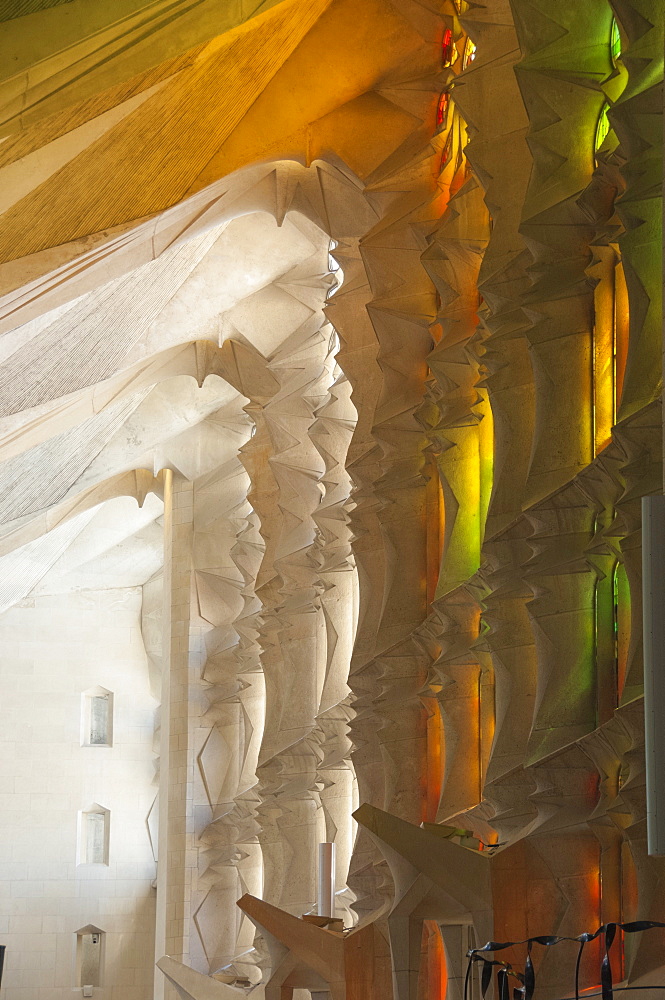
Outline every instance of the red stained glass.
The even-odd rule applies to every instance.
[[[449,161],[452,149],[452,145],[450,141],[448,141],[445,146],[442,152],[440,164],[440,172],[443,170]]]
[[[448,115],[450,96],[448,91],[444,91],[440,96],[437,108],[436,122],[438,128],[443,128],[446,124]]]
[[[452,29],[445,29],[443,33],[442,42],[442,61],[443,67],[448,67],[452,65],[455,51],[453,41]]]

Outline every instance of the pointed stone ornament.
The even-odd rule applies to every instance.
[[[218,981],[208,976],[202,974],[168,956],[164,956],[157,962],[157,966],[172,985],[183,1000],[238,1000],[242,997],[247,997],[245,990],[236,988]]]
[[[446,941],[445,927],[458,928],[471,925],[475,930],[478,942],[483,943],[492,937],[492,900],[489,856],[458,845],[429,829],[418,827],[369,804],[364,804],[352,815],[379,847],[389,865],[395,888],[394,902],[388,918],[388,925],[393,962],[396,1000],[417,1000],[423,924],[425,920],[436,920],[441,926]],[[461,963],[461,952],[451,956],[449,949],[449,978],[461,980],[462,968],[456,966],[455,958]]]
[[[383,1000],[390,996],[390,962],[388,945],[377,923],[364,923],[344,934],[341,920],[308,915],[299,918],[247,893],[236,904],[250,917],[266,940],[272,963],[271,976],[265,987],[265,1000],[290,1000],[295,989],[308,989],[314,993],[328,993],[331,1000]]]

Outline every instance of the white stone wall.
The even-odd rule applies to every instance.
[[[105,956],[102,985],[93,992],[99,1000],[148,1000],[152,996],[155,892],[155,866],[145,820],[155,794],[153,740],[155,701],[150,692],[146,658],[140,630],[141,587],[30,597],[0,616],[0,943],[7,944],[2,1000],[63,1000],[77,995],[75,963],[76,930],[91,924],[105,932]],[[113,747],[81,747],[81,693],[94,686],[105,687],[114,694]],[[95,803],[110,810],[109,866],[77,866],[78,812]]]

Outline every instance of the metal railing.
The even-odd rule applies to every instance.
[[[630,990],[660,989],[665,990],[665,985],[615,987],[613,981],[610,951],[618,930],[630,934],[658,928],[665,928],[665,923],[653,921],[635,921],[626,923],[610,923],[602,925],[594,932],[586,932],[576,937],[554,936],[537,936],[520,941],[502,942],[489,942],[480,948],[471,949],[466,953],[469,960],[465,977],[464,1000],[470,1000],[470,989],[474,966],[480,966],[480,987],[483,1000],[493,982],[496,969],[497,1000],[532,1000],[536,986],[536,976],[531,954],[534,943],[548,948],[564,942],[577,942],[579,946],[574,975],[574,995],[561,1000],[581,1000],[579,982],[581,964],[585,946],[593,940],[601,938],[605,948],[600,967],[600,989],[594,992],[582,991],[582,998],[600,996],[604,1000],[613,1000],[614,993]],[[484,957],[489,953],[495,953],[519,945],[527,945],[527,954],[523,972],[515,970],[510,963]],[[518,986],[513,985],[511,998],[511,980],[518,981]]]

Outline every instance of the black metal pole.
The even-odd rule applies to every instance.
[[[0,944],[0,986],[2,982],[2,978],[4,962],[6,946]]]

